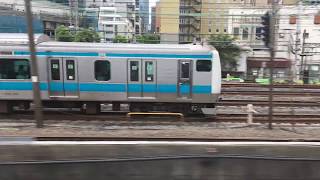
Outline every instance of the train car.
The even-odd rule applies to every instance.
[[[129,104],[131,111],[159,111],[182,112],[197,112],[204,111],[209,112],[216,104],[221,88],[221,74],[219,54],[212,46],[193,44],[181,45],[159,44],[111,44],[93,43],[49,42],[37,43],[37,53],[39,77],[30,77],[30,54],[28,46],[16,44],[8,45],[0,45],[0,112],[7,113],[11,111],[13,106],[20,106],[28,108],[33,98],[32,91],[32,79],[40,81],[41,97],[45,106],[50,107],[75,107],[82,108],[89,114],[99,113],[101,103],[111,103],[116,111],[120,104]]]

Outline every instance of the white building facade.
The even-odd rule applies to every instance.
[[[282,79],[302,79],[308,75],[309,83],[313,83],[319,81],[320,73],[320,5],[305,5],[301,4],[299,5],[289,6],[279,5],[277,16],[275,38],[275,56],[273,65],[274,69],[275,78]],[[228,34],[232,34],[236,38],[239,45],[250,47],[251,49],[248,55],[246,63],[247,69],[247,77],[255,77],[268,77],[270,73],[269,69],[271,65],[269,49],[264,44],[262,40],[262,22],[261,18],[266,12],[271,11],[270,7],[266,7],[265,9],[261,8],[254,9],[234,8],[229,10],[228,25]],[[242,63],[240,66],[244,67]]]
[[[301,5],[299,6],[285,6],[280,9],[278,15],[278,30],[276,36],[276,43],[277,41],[276,50],[276,57],[282,57],[287,58],[291,60],[291,70],[297,79],[298,78],[303,79],[302,76],[308,76],[311,83],[319,81],[320,73],[320,5]]]
[[[103,42],[113,42],[113,41],[117,35],[125,36],[128,39],[132,39],[132,33],[133,35],[134,28],[132,24],[129,20],[124,14],[126,14],[123,10],[118,7],[100,7],[99,10],[98,29],[101,35],[102,41]]]

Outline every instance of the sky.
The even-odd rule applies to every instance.
[[[159,1],[157,0],[149,0],[150,7],[154,6],[156,3],[156,1]]]

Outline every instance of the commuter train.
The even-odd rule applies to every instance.
[[[121,104],[129,104],[130,111],[141,112],[148,111],[191,112],[206,112],[210,113],[218,99],[221,89],[221,72],[219,54],[213,47],[207,45],[193,44],[178,45],[162,44],[115,44],[60,42],[47,41],[37,44],[36,51],[39,77],[31,77],[30,70],[30,52],[27,45],[12,44],[0,45],[0,112],[5,113],[11,112],[14,106],[29,108],[33,99],[32,88],[32,81],[39,81],[43,105],[47,107],[67,107],[82,108],[86,113],[91,114],[99,113],[101,104],[112,104],[114,110],[118,110]]]

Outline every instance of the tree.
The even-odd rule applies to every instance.
[[[128,43],[129,42],[127,38],[127,37],[121,35],[117,35],[117,37],[116,35],[113,41],[113,43]]]
[[[57,27],[55,31],[55,36],[57,41],[70,42],[74,41],[74,37],[73,32],[72,34],[69,28],[62,25],[58,27]]]
[[[237,67],[238,63],[238,59],[240,56],[242,50],[241,49],[238,45],[234,44],[235,38],[231,37],[233,36],[222,34],[218,34],[220,35],[211,35],[211,37],[209,39],[209,44],[215,47],[219,53],[221,61],[222,72],[223,71],[235,71]]]
[[[76,42],[100,42],[100,37],[98,33],[91,29],[82,29],[76,33],[74,40]]]
[[[140,35],[136,37],[138,38],[136,38],[138,43],[149,44],[159,44],[160,42],[160,36],[158,35],[151,34],[148,34],[144,35]]]

